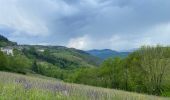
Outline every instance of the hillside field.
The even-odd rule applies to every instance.
[[[141,94],[126,92],[123,91],[110,89],[100,88],[90,86],[73,84],[69,83],[65,83],[61,81],[55,79],[37,75],[23,75],[6,72],[0,72],[0,100],[48,100],[46,99],[51,100],[170,100],[170,98],[166,98]]]

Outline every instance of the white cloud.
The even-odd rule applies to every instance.
[[[45,22],[43,22],[39,16],[35,17],[33,17],[35,16],[30,14],[28,17],[26,14],[27,13],[22,10],[19,9],[23,9],[25,8],[20,8],[20,5],[18,4],[19,0],[1,0],[0,3],[0,13],[1,11],[0,18],[0,25],[2,25],[8,27],[9,27],[16,30],[17,31],[12,34],[13,35],[18,35],[16,36],[22,35],[35,36],[39,35],[43,36],[49,34],[48,32],[48,28],[46,26]]]
[[[170,38],[169,40],[170,32],[170,22],[165,23],[156,25],[155,26],[151,28],[143,34],[145,34],[145,36],[149,37],[152,45],[160,44],[165,45],[170,45]]]
[[[170,30],[170,18],[169,7],[170,1],[164,0],[166,1],[159,0],[155,1],[145,0],[140,1],[132,0],[68,0],[0,0],[0,32],[4,33],[6,31],[11,34],[6,36],[10,37],[9,38],[20,43],[41,44],[51,43],[52,44],[63,45],[80,49],[101,49],[108,48],[118,50],[136,48],[140,47],[142,45],[148,45],[163,44],[167,45],[170,44],[170,38],[169,40]],[[68,42],[66,45],[66,40]]]
[[[127,50],[133,48],[138,48],[144,45],[152,45],[154,46],[159,44],[164,45],[170,45],[170,38],[169,40],[170,32],[170,23],[162,23],[164,24],[160,24],[153,26],[154,27],[147,29],[149,30],[145,30],[145,32],[136,34],[123,35],[121,34],[114,35],[108,40],[110,41],[104,40],[102,41],[108,41],[104,44],[109,44],[111,45],[107,45],[107,47],[112,49],[119,50]]]
[[[128,50],[134,48],[138,48],[144,45],[156,45],[160,44],[165,45],[169,45],[170,43],[169,37],[170,35],[170,23],[166,23],[168,24],[163,24],[157,25],[154,27],[150,29],[145,31],[144,33],[140,33],[140,35],[136,35],[130,34],[127,36],[128,35],[118,34],[113,34],[112,36],[104,38],[92,37],[89,35],[83,35],[85,36],[70,39],[68,44],[66,45],[69,47],[86,50],[93,49],[102,49],[107,48],[115,50]]]
[[[70,39],[67,45],[67,47],[81,49],[88,49],[91,44],[90,45],[91,41],[88,36],[82,36],[84,37],[79,37]]]

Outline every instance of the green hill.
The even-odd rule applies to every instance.
[[[6,37],[5,37],[1,35],[0,36],[0,47],[9,46],[11,46],[18,45],[14,42],[9,41]]]
[[[0,100],[169,100],[169,98],[165,98],[161,97],[153,96],[128,92],[117,90],[110,89],[100,88],[89,86],[73,84],[64,83],[64,82],[51,78],[39,76],[35,77],[35,75],[28,76],[10,73],[4,72],[0,72]]]
[[[2,61],[3,65],[0,65],[0,70],[4,71],[8,71],[20,73],[24,74],[29,73],[37,73],[48,76],[61,79],[67,81],[73,81],[72,77],[76,77],[77,71],[85,68],[95,68],[99,65],[101,61],[100,59],[89,54],[81,50],[78,50],[73,48],[69,48],[61,46],[51,46],[31,45],[20,45],[10,46],[9,44],[14,42],[11,42],[6,38],[2,36],[4,38],[0,39],[7,42],[4,43],[10,43],[7,45],[11,47],[12,49],[13,47],[14,56],[8,56],[0,51],[0,64]]]
[[[99,65],[101,61],[100,59],[85,52],[81,50],[78,50],[73,48],[69,48],[62,46],[50,46],[32,45],[17,45],[17,43],[9,41],[7,38],[1,35],[0,36],[0,47],[5,47],[9,46],[15,49],[16,52],[17,50],[17,54],[15,53],[16,55],[20,55],[24,56],[30,60],[31,61],[35,60],[39,62],[44,62],[49,64],[53,64],[55,66],[66,69],[68,68],[85,67],[95,67]]]
[[[85,67],[94,67],[99,65],[101,60],[100,59],[89,54],[83,51],[71,48],[69,48],[61,46],[42,46],[38,45],[32,46],[27,45],[23,46],[19,46],[23,48],[23,53],[30,59],[37,59],[37,61],[41,61],[49,63],[57,66],[61,68],[68,68]]]

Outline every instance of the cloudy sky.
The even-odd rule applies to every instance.
[[[0,0],[0,34],[1,34],[9,38],[10,40],[18,42],[20,44],[30,44],[53,45],[61,45],[69,47],[73,47],[79,49],[87,50],[92,49],[103,49],[126,50],[140,47],[142,45],[154,45],[158,44],[169,45],[170,43],[170,0]]]

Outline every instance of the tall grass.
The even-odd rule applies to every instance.
[[[107,89],[94,87],[84,85],[80,85],[64,83],[64,82],[49,78],[38,77],[30,76],[25,76],[17,74],[10,73],[4,72],[0,72],[0,100],[170,100],[170,98],[165,98],[153,96],[150,96],[141,94],[126,92],[118,90]]]

